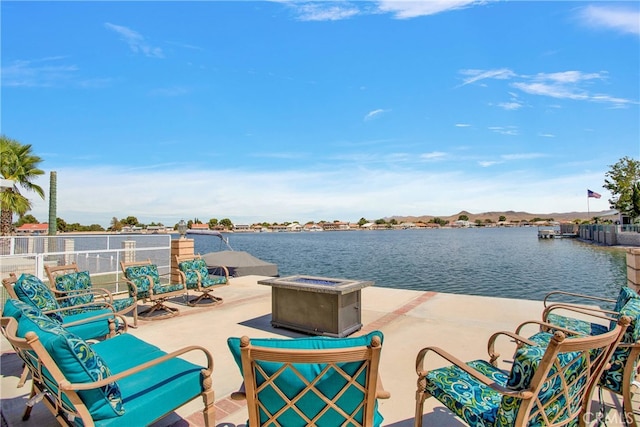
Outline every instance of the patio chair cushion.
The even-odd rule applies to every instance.
[[[255,338],[250,340],[252,346],[283,349],[304,350],[318,350],[368,346],[374,336],[378,336],[383,342],[383,334],[378,330],[362,336],[343,338],[321,337],[296,338],[290,339]],[[326,396],[334,396],[341,390],[345,383],[345,378],[331,369],[316,383],[316,387],[323,390]],[[305,386],[293,372],[285,372],[275,380],[276,386],[282,390],[292,390],[292,397],[296,395]],[[297,364],[295,367],[306,380],[312,381],[320,375],[327,364]],[[306,395],[298,407],[304,408],[305,414],[312,418],[323,408],[324,404],[320,399],[313,399]],[[345,407],[354,406],[346,410],[347,414],[355,408],[354,402],[361,402],[362,392],[352,385],[340,399]],[[268,389],[273,395],[260,400],[271,414],[275,413],[284,405],[280,396],[272,389]],[[232,337],[228,339],[228,345],[239,369],[243,373],[240,345],[240,338]],[[319,420],[319,425],[340,425],[345,421],[341,414],[333,412],[328,412]],[[278,418],[282,425],[292,426],[305,425],[304,421],[292,411]],[[341,368],[351,375],[362,365],[356,362],[342,364]],[[261,367],[272,374],[283,364],[275,363],[262,362]],[[380,426],[383,420],[382,415],[377,411],[377,400],[374,418],[374,426]],[[364,384],[365,379],[364,372],[357,380],[360,385]]]
[[[568,390],[566,396],[563,392],[563,375],[557,376],[558,365],[554,364],[547,375],[547,379],[542,386],[537,398],[540,406],[534,406],[534,411],[547,405],[543,412],[557,423],[570,419],[573,414],[580,409],[580,403],[579,395],[585,385],[584,381],[579,381]],[[516,390],[524,390],[528,388],[547,349],[546,346],[523,346],[516,351],[507,387]],[[579,352],[558,353],[557,360],[558,364],[568,377],[573,377],[572,372],[580,372],[588,367],[589,362],[584,354]],[[496,426],[513,426],[519,410],[520,400],[509,396],[504,396],[496,420]],[[545,426],[546,422],[542,414],[538,413],[536,417],[527,424],[529,427]]]
[[[65,292],[71,298],[67,298],[60,300],[60,306],[64,308],[77,305],[93,303],[94,299],[94,295],[91,291],[92,286],[90,276],[86,270],[81,272],[73,272],[58,276],[55,279],[55,287],[58,291]],[[74,314],[84,309],[78,309],[76,310],[68,310],[68,314]]]
[[[180,270],[185,274],[186,282],[186,287],[189,289],[198,289],[199,280],[201,287],[210,287],[212,286],[226,284],[227,280],[225,276],[210,276],[205,260],[200,258],[190,260],[186,260],[179,263]]]
[[[182,284],[161,284],[160,277],[156,264],[147,264],[143,265],[126,267],[125,273],[128,279],[135,284],[137,291],[137,299],[150,297],[149,288],[153,286],[153,293],[156,295],[182,290],[184,288]],[[130,295],[133,295],[133,290],[130,288]]]
[[[127,298],[122,298],[114,299],[112,303],[115,312],[119,313],[120,312],[130,307],[136,303],[135,299],[131,297],[125,297]]]
[[[607,326],[571,317],[560,315],[553,313],[549,313],[546,320],[547,322],[555,325],[578,333],[585,336],[602,334],[608,331],[608,327]]]
[[[481,426],[493,426],[496,420],[497,411],[501,401],[501,395],[477,380],[456,366],[453,365],[433,370],[427,374],[425,390],[440,401],[445,403],[448,408],[470,425]],[[466,363],[469,367],[490,378],[497,384],[505,387],[509,377],[509,372],[500,369],[483,360],[477,360]]]
[[[38,308],[43,311],[56,310],[61,308],[51,290],[37,277],[31,274],[23,273],[18,279],[14,286],[14,291],[20,300]],[[64,321],[62,317],[58,312],[46,314],[61,323]]]
[[[625,305],[632,299],[640,299],[640,295],[635,291],[631,288],[627,286],[623,286],[621,289],[615,304],[613,311],[620,312]],[[615,323],[614,325],[611,327],[615,327]]]
[[[110,376],[111,372],[104,361],[87,342],[67,330],[53,320],[25,304],[21,306],[19,301],[8,300],[6,305],[11,313],[19,310],[17,337],[25,337],[26,333],[32,331],[38,336],[40,342],[48,352],[67,379],[72,383],[88,383]],[[95,421],[124,414],[124,409],[120,389],[117,383],[113,382],[97,389],[80,391],[78,393]]]
[[[126,410],[123,415],[99,421],[96,425],[102,427],[139,426],[148,425],[202,393],[202,371],[203,367],[179,358],[172,358],[165,362],[127,377],[118,380],[124,406]],[[97,343],[92,346],[110,368],[112,373],[116,374],[168,354],[157,347],[129,334],[122,334],[113,338]],[[123,349],[127,349],[126,357],[123,357]]]
[[[618,346],[612,356],[610,369],[606,369],[600,381],[600,385],[618,394],[622,394],[622,382],[625,365],[629,359],[631,347]],[[621,340],[621,344],[632,344],[640,341],[640,298],[631,298],[620,310],[620,316],[630,316],[631,322]],[[636,369],[639,362],[636,360],[634,367]]]
[[[547,317],[547,322],[579,333],[586,336],[591,335],[598,335],[606,332],[616,326],[616,321],[611,321],[608,327],[602,324],[592,323],[588,321],[553,313],[549,313]],[[621,288],[615,304],[612,310],[619,313],[623,307],[631,300],[640,299],[640,295],[628,286],[623,286]]]

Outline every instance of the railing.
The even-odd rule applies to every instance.
[[[171,235],[167,234],[149,235],[132,235],[73,235],[24,237],[18,236],[0,238],[0,246],[2,250],[0,258],[0,273],[2,278],[8,277],[10,273],[20,274],[27,273],[33,274],[42,279],[46,279],[44,265],[62,265],[76,263],[81,271],[88,271],[98,283],[109,282],[111,292],[123,292],[127,290],[121,276],[120,261],[140,261],[149,259],[158,266],[160,274],[168,273],[170,269]]]

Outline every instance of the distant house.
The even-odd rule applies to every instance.
[[[247,224],[235,224],[233,227],[234,232],[250,232],[255,231]]]
[[[292,223],[287,226],[287,230],[291,232],[297,232],[302,231],[302,226],[298,223]]]
[[[191,230],[208,230],[210,229],[208,224],[193,223],[191,226]]]
[[[141,233],[143,229],[142,227],[138,226],[134,226],[126,225],[128,226],[123,226],[121,232],[124,233]]]
[[[307,223],[309,224],[305,224],[303,228],[305,232],[306,231],[311,231],[315,232],[320,231],[324,231],[323,227],[317,224],[313,223]]]
[[[48,223],[42,223],[40,224],[24,224],[16,229],[17,234],[48,234]]]

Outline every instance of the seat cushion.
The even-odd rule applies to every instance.
[[[64,328],[58,323],[34,310],[26,304],[13,300],[9,300],[6,305],[13,304],[12,311],[19,310],[17,337],[25,337],[27,332],[34,332],[43,346],[52,358],[67,380],[72,383],[88,383],[102,379],[111,375],[111,371],[103,360],[88,343]],[[122,415],[124,411],[120,389],[117,383],[113,382],[97,389],[82,391],[77,392],[95,420]]]
[[[55,279],[55,287],[57,291],[65,292],[68,297],[60,300],[60,306],[64,308],[84,304],[92,303],[94,300],[94,295],[91,291],[92,287],[90,276],[86,270],[81,272],[74,272],[58,276]],[[83,311],[83,309],[75,309],[67,310],[66,313],[73,314]]]
[[[18,298],[22,301],[32,305],[38,308],[42,311],[56,310],[61,308],[58,303],[54,295],[48,287],[37,277],[31,274],[25,273],[19,277],[14,286],[14,290]],[[62,316],[58,313],[49,313],[48,316],[59,322],[63,321]]]
[[[186,285],[188,289],[196,289],[200,281],[208,277],[208,272],[206,264],[204,260],[200,258],[195,258],[197,259],[186,260],[179,263],[179,267],[181,271],[185,274],[186,281]]]
[[[623,286],[620,291],[614,307],[612,311],[620,312],[630,299],[640,299],[640,295],[634,290],[627,286]]]
[[[88,311],[66,316],[65,315],[62,325],[64,327],[70,332],[85,340],[100,339],[105,337],[111,332],[109,328],[109,320],[113,319],[117,322],[113,315],[113,311],[109,309],[102,309],[98,310]],[[106,315],[94,320],[83,322],[80,324],[70,326],[67,324],[82,320],[89,319],[99,315]]]
[[[578,333],[583,336],[598,335],[606,332],[609,330],[607,326],[567,316],[558,315],[553,313],[549,313],[546,320],[549,323]]]
[[[427,375],[425,391],[437,399],[470,425],[479,426],[493,426],[496,420],[496,414],[501,402],[501,395],[479,381],[458,367],[453,365],[429,371]],[[466,363],[469,367],[490,378],[498,385],[505,386],[509,377],[507,372],[497,368],[484,360],[476,360]]]
[[[600,385],[618,394],[622,394],[623,374],[626,363],[629,363],[629,356],[632,348],[620,346],[617,347],[612,356],[610,368],[605,371],[600,381]],[[630,316],[631,322],[622,338],[621,343],[628,344],[632,344],[640,340],[640,298],[630,298],[620,311],[620,316]],[[630,362],[637,368],[639,362]]]
[[[537,396],[537,400],[544,409],[544,414],[551,420],[557,423],[570,420],[574,414],[579,412],[581,401],[581,393],[586,381],[584,377],[569,388],[567,397],[563,392],[563,379],[576,377],[579,373],[588,368],[589,362],[583,352],[566,352],[557,354],[557,361],[564,371],[564,375],[557,376],[558,371],[555,363],[551,368]],[[530,387],[533,378],[547,350],[547,346],[524,346],[517,349],[507,384],[509,388],[516,390],[524,390]],[[519,400],[513,397],[505,396],[496,415],[496,426],[503,427],[512,426],[518,414]],[[542,414],[538,413],[527,425],[531,427],[542,427],[546,425],[545,420]],[[532,413],[541,407],[534,406]]]
[[[134,298],[128,297],[126,298],[122,298],[114,299],[113,302],[113,307],[116,312],[119,313],[128,308],[130,308],[136,304],[136,302]]]
[[[289,339],[277,339],[263,338],[251,339],[251,345],[259,347],[265,347],[281,349],[318,350],[368,346],[374,336],[378,336],[382,343],[383,337],[381,331],[375,331],[366,335],[346,338],[316,337]],[[320,380],[314,383],[327,397],[335,398],[346,383],[346,379],[332,368],[322,374],[327,364],[298,364],[294,367],[306,380],[311,381],[321,376]],[[304,382],[294,373],[289,370],[280,375],[275,381],[276,386],[291,398],[305,388]],[[362,400],[363,394],[356,386],[347,387],[347,391],[337,400],[347,413],[353,413]],[[272,415],[284,406],[283,399],[272,386],[261,391],[261,401]],[[325,406],[324,402],[307,394],[297,406],[304,410],[305,415],[311,418],[315,417]],[[335,411],[327,411],[318,419],[317,426],[330,426],[341,425],[344,421],[344,417]],[[306,421],[292,411],[289,411],[277,419],[282,425],[293,426],[304,426]],[[228,339],[228,345],[242,374],[240,338],[233,337]],[[338,364],[349,375],[354,375],[362,364],[357,362]],[[260,362],[260,367],[271,375],[281,367],[281,363]],[[378,411],[376,402],[374,425],[381,425],[383,418]],[[364,385],[366,379],[364,370],[356,379],[359,384]],[[357,412],[356,419],[361,418],[362,414],[362,408]],[[264,379],[258,378],[259,385]]]
[[[118,381],[126,411],[122,416],[102,420],[96,423],[97,426],[141,426],[149,424],[193,399],[202,393],[202,367],[179,358],[175,358],[125,378]],[[93,345],[93,347],[110,367],[112,372],[115,374],[168,354],[157,347],[129,334],[123,334]],[[122,349],[127,349],[127,357],[123,357]]]
[[[147,264],[143,265],[126,267],[125,271],[126,277],[136,286],[138,299],[145,298],[149,298],[150,295],[149,290],[152,286],[154,295],[158,295],[168,293],[177,292],[184,289],[183,284],[161,284],[158,270],[156,264]],[[134,294],[132,292],[130,288],[130,294]]]

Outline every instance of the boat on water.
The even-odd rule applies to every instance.
[[[234,277],[238,277],[252,275],[278,277],[278,265],[264,261],[244,251],[237,251],[232,248],[229,243],[229,239],[224,237],[219,231],[211,230],[188,230],[186,235],[206,235],[218,237],[223,243],[227,250],[214,251],[202,254],[202,257],[205,261],[209,270],[210,274],[214,274],[218,266],[225,266],[229,270],[229,274]]]

